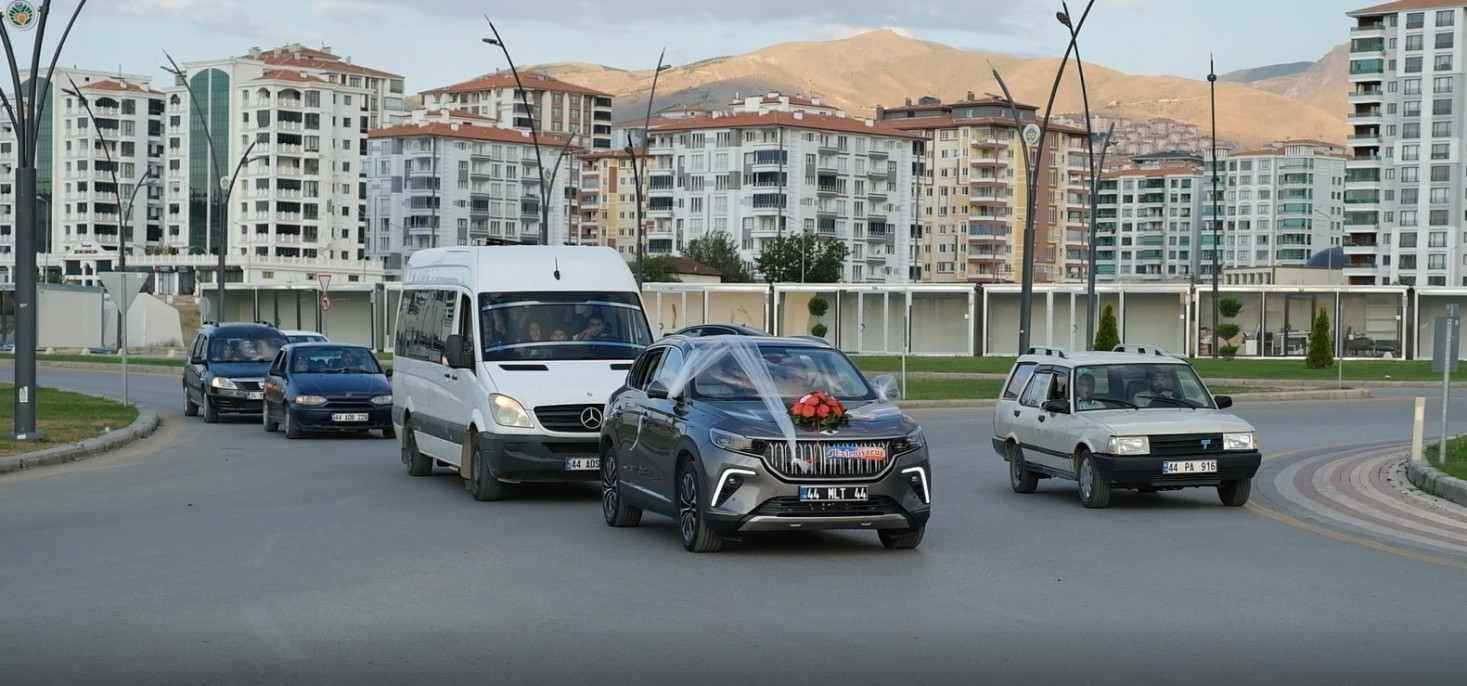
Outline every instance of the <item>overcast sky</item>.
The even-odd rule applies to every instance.
[[[490,11],[517,64],[582,60],[627,69],[650,69],[664,45],[674,65],[746,52],[777,42],[837,38],[868,29],[888,27],[952,46],[1027,55],[1062,55],[1068,35],[1055,19],[1058,0],[532,0],[89,0],[62,56],[62,64],[158,75],[165,48],[180,62],[243,54],[252,46],[268,48],[294,40],[315,48],[326,45],[357,63],[406,75],[408,90],[416,92],[505,67],[501,53],[478,40],[488,33],[482,13]],[[1374,3],[1336,0],[1097,0],[1080,37],[1084,59],[1131,73],[1205,77],[1209,52],[1216,53],[1218,73],[1275,63],[1314,60],[1348,38],[1349,19],[1343,13]],[[76,0],[55,0],[55,17],[76,6]],[[64,21],[53,17],[47,43],[59,35]],[[16,36],[17,47],[29,46],[33,32]],[[1086,0],[1070,0],[1070,9],[1079,16]]]

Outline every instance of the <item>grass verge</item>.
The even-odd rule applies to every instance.
[[[1438,443],[1432,443],[1423,447],[1423,455],[1429,464],[1459,479],[1467,479],[1467,436],[1460,436],[1447,440],[1447,459],[1444,465],[1438,458],[1439,448]]]
[[[944,400],[955,399],[996,400],[1001,390],[1003,381],[984,379],[908,379],[906,390],[902,397],[909,400]],[[1209,388],[1214,394],[1231,395],[1251,393],[1289,391],[1299,389],[1281,388],[1267,388],[1223,385]]]
[[[126,427],[138,418],[138,409],[111,400],[48,388],[39,388],[37,392],[38,418],[38,429],[47,436],[45,441],[16,441],[7,437],[13,428],[8,426],[3,429],[5,436],[0,437],[0,456],[8,456],[66,445],[101,436],[109,431]],[[15,414],[13,384],[0,384],[0,417],[13,418]]]
[[[43,362],[60,362],[106,364],[120,365],[121,357],[116,355],[78,354],[37,354],[37,360]],[[182,357],[167,358],[163,357],[151,357],[129,356],[129,365],[160,367],[182,368],[186,360]],[[377,360],[390,363],[393,358],[392,353],[376,353]],[[14,360],[14,353],[0,353],[0,360]]]
[[[1269,360],[1190,358],[1190,362],[1203,379],[1298,380],[1334,381],[1340,371],[1334,367],[1323,369],[1308,369],[1303,360]],[[1343,364],[1343,378],[1348,381],[1404,381],[1439,382],[1442,374],[1431,371],[1430,361],[1345,360]],[[1013,365],[1014,357],[907,357],[907,372],[978,373],[1007,374]],[[851,356],[857,365],[866,373],[893,373],[901,370],[901,358],[896,356]]]

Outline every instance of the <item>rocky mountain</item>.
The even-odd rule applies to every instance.
[[[715,58],[666,70],[659,79],[654,111],[681,105],[724,107],[736,96],[776,91],[815,97],[859,116],[873,116],[876,105],[893,106],[928,95],[952,102],[970,93],[1000,92],[989,70],[996,67],[1017,100],[1043,108],[1060,58],[1021,58],[999,53],[960,50],[940,43],[919,40],[885,29],[838,40],[782,43],[740,55]],[[1336,82],[1310,73],[1331,68],[1331,57],[1302,71],[1263,68],[1258,82],[1219,81],[1217,85],[1218,138],[1256,145],[1283,138],[1316,138],[1342,142],[1349,130],[1342,116],[1344,97],[1328,100]],[[1210,128],[1209,88],[1205,78],[1130,75],[1088,62],[1084,67],[1092,113],[1146,121],[1157,116]],[[644,117],[652,70],[630,71],[583,63],[562,63],[528,67],[565,80],[615,94],[618,122]],[[1081,112],[1081,94],[1073,60],[1054,104],[1056,113]],[[1340,82],[1345,79],[1343,68],[1337,68]]]
[[[1345,43],[1334,48],[1317,62],[1274,65],[1235,72],[1218,78],[1232,80],[1300,101],[1343,118],[1350,110],[1346,97],[1351,88],[1348,80],[1349,44]]]

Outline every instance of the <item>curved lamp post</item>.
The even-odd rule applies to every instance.
[[[492,21],[485,17],[493,34],[492,38],[482,38],[483,43],[499,47],[510,67],[516,86],[518,96],[526,111],[526,117],[530,124],[529,128],[536,157],[537,175],[542,179],[539,185],[540,205],[540,244],[549,245],[548,221],[549,185],[553,180],[553,176],[549,183],[544,179],[544,168],[534,110],[528,100],[528,96],[509,51]]]
[[[42,118],[49,114],[46,109],[52,79],[59,56],[86,0],[79,0],[67,23],[44,72],[45,85],[41,86],[42,54],[47,24],[51,11],[51,0],[43,0],[32,22],[23,28],[8,26],[0,29],[0,37],[8,61],[15,103],[0,89],[0,103],[14,130],[17,142],[16,190],[17,206],[17,232],[15,251],[15,298],[16,320],[14,388],[14,440],[35,442],[46,438],[36,427],[36,349],[38,344],[37,275],[38,231],[37,222],[38,198],[36,162]],[[10,38],[11,29],[24,30],[35,29],[36,35],[32,49],[29,84],[22,84],[15,47]]]
[[[1211,172],[1212,190],[1213,229],[1212,262],[1212,331],[1215,340],[1220,322],[1220,295],[1219,290],[1221,245],[1220,240],[1221,219],[1218,205],[1219,201],[1218,190],[1219,176],[1216,125],[1215,86],[1217,80],[1214,63],[1210,55],[1208,76],[1211,112],[1211,122],[1212,168]],[[1218,344],[1213,344],[1211,351],[1213,359],[1219,357]]]
[[[651,136],[650,131],[650,122],[657,85],[661,73],[672,66],[664,64],[665,50],[664,47],[658,59],[649,93],[643,127],[644,151],[640,169],[634,144],[629,140],[626,149],[632,160],[637,207],[636,212],[636,245],[637,269],[636,279],[639,286],[643,283],[645,272],[644,184],[643,177],[647,170],[647,159],[650,155]]]
[[[1076,40],[1095,1],[1089,0],[1078,22],[1072,25],[1068,10],[1058,12],[1056,16],[1060,23],[1069,29],[1070,40],[1054,79],[1042,122],[1036,150],[1031,154],[1026,142],[1025,148],[1027,173],[1027,203],[1024,236],[1024,251],[1021,284],[1019,355],[1029,349],[1031,334],[1035,231],[1037,204],[1038,163],[1046,145],[1051,119],[1051,111],[1071,53],[1077,50]],[[1003,92],[1017,126],[1022,126],[1012,96],[995,68],[993,74]]]

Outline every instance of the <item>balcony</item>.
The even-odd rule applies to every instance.
[[[979,155],[970,158],[970,164],[974,167],[999,166],[1005,166],[1007,162],[995,155]]]
[[[1363,60],[1352,60],[1350,64],[1350,68],[1349,72],[1351,76],[1372,75],[1382,75],[1385,70],[1384,60],[1380,59],[1365,59]]]
[[[1379,101],[1384,95],[1383,89],[1378,86],[1364,88],[1358,88],[1348,95],[1349,102],[1353,104],[1358,103],[1367,103]]]

